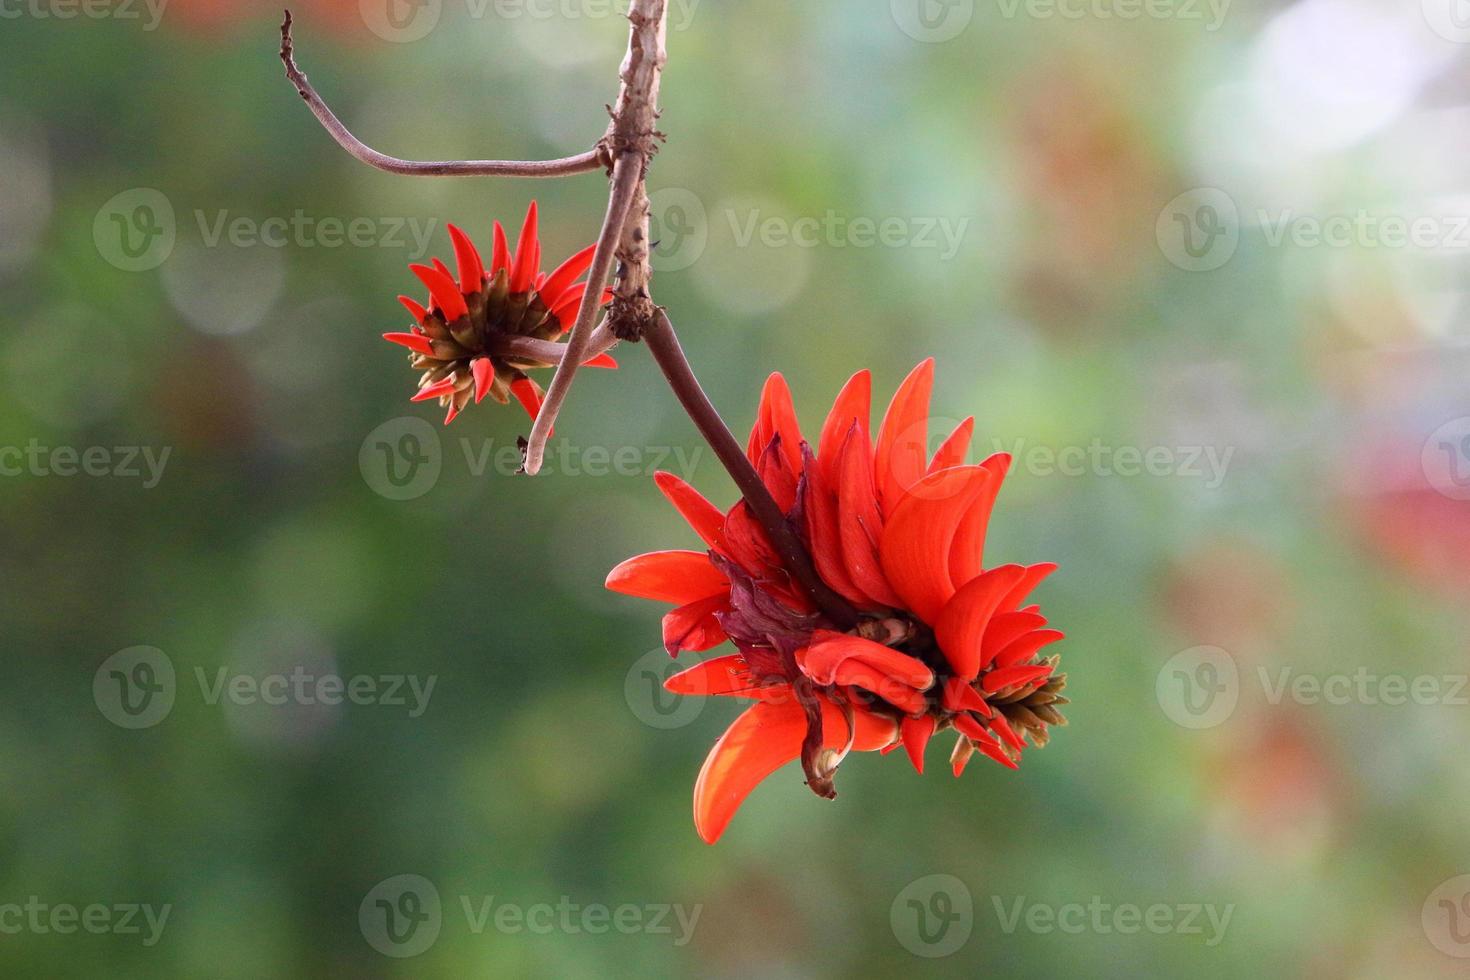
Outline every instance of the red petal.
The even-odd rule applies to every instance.
[[[461,412],[461,407],[454,399],[449,404],[444,422],[447,427]]]
[[[932,473],[942,469],[963,465],[971,442],[975,421],[973,416],[961,422],[939,448],[929,466],[928,472]]]
[[[515,294],[527,291],[532,285],[538,268],[537,263],[539,249],[538,232],[538,213],[537,202],[533,200],[530,204],[516,247],[515,255],[510,274],[510,293]]]
[[[1042,679],[1050,675],[1053,668],[1048,664],[1012,666],[989,671],[981,677],[981,686],[984,693],[991,694],[1009,687],[1022,686]]]
[[[751,463],[757,463],[773,439],[779,437],[781,450],[791,474],[800,474],[802,466],[801,449],[802,436],[788,385],[781,373],[772,373],[763,387],[757,418],[747,450]]]
[[[422,354],[433,355],[432,343],[424,336],[413,333],[386,333],[382,335],[383,339]]]
[[[1003,599],[999,608],[1003,611],[1011,611],[1017,608],[1043,580],[1059,567],[1054,563],[1047,562],[1025,567],[1025,573],[1020,580]]]
[[[431,400],[454,392],[456,387],[453,377],[448,377],[420,389],[409,401],[413,402],[421,402]]]
[[[934,360],[930,357],[917,366],[898,388],[886,412],[878,433],[875,457],[875,479],[879,498],[887,514],[891,514],[906,490],[924,475],[928,458],[927,435],[927,422],[934,375]]]
[[[509,249],[506,234],[503,227],[499,221],[495,221],[493,227],[492,265],[490,272],[492,276],[502,270],[509,267]]]
[[[960,588],[945,606],[935,624],[935,637],[956,675],[968,681],[974,679],[983,665],[983,639],[995,613],[1004,598],[1025,573],[1019,565],[1006,565],[984,572]]]
[[[707,650],[724,642],[727,637],[714,614],[729,611],[728,594],[721,594],[683,605],[664,615],[662,622],[662,634],[666,651],[674,658],[684,649],[697,652]]]
[[[993,661],[996,655],[1013,641],[1027,633],[1046,626],[1046,618],[1036,613],[1010,612],[995,613],[986,627],[982,644],[982,664],[988,665]]]
[[[468,307],[452,277],[445,271],[414,263],[408,267],[429,290],[435,306],[442,311],[447,322],[453,322],[468,313]]]
[[[824,424],[819,439],[817,457],[821,464],[827,483],[833,487],[837,483],[841,448],[844,441],[855,423],[865,441],[870,441],[869,426],[871,391],[871,373],[864,370],[853,375],[840,391]]]
[[[1018,735],[1003,714],[997,714],[991,721],[992,728],[1004,741],[1019,751],[1025,747],[1024,739]]]
[[[538,383],[528,377],[522,377],[511,382],[510,387],[512,393],[520,403],[534,422],[539,414],[544,394]]]
[[[537,289],[544,303],[549,308],[556,306],[561,295],[571,284],[588,270],[592,263],[596,248],[594,244],[573,255],[554,270]]]
[[[903,718],[900,723],[900,732],[905,751],[918,774],[923,774],[924,751],[934,732],[936,721],[934,716],[926,714],[916,719],[907,717]]]
[[[807,726],[804,710],[794,700],[784,699],[779,703],[759,703],[746,710],[720,737],[706,759],[694,788],[694,819],[697,832],[706,843],[715,844],[748,794],[771,773],[799,756]],[[879,749],[893,741],[896,725],[861,709],[854,713],[854,749],[861,752]],[[843,712],[822,697],[824,747],[840,749],[848,743],[849,728]]]
[[[482,357],[472,360],[471,367],[475,384],[475,400],[477,404],[482,401],[490,389],[495,373],[493,362],[487,357]]]
[[[1043,647],[1064,638],[1064,634],[1060,631],[1052,629],[1040,629],[1026,634],[1001,649],[994,659],[993,664],[998,670],[1026,663]]]
[[[952,581],[958,586],[965,584],[982,571],[984,547],[990,517],[996,497],[1010,464],[1011,456],[1000,452],[988,458],[979,465],[994,476],[964,516],[956,532],[949,559]]]
[[[881,565],[877,543],[884,529],[872,482],[871,447],[859,428],[854,425],[839,454],[839,482],[837,491],[840,537],[848,574],[855,586],[875,601],[890,606],[900,606],[901,602],[886,578]]]
[[[424,307],[411,298],[400,294],[397,298],[400,303],[406,308],[417,324],[422,324],[428,317],[428,312]]]
[[[713,596],[728,596],[730,584],[711,562],[707,554],[690,551],[665,551],[641,555],[624,561],[609,573],[605,585],[610,590],[635,597],[671,603],[680,606]]]
[[[477,250],[466,234],[453,224],[448,224],[447,227],[454,246],[459,274],[461,288],[464,293],[477,293],[484,285],[484,269],[482,260]]]
[[[557,303],[551,310],[551,315],[565,327],[574,322],[584,296],[589,286],[588,282],[581,282],[573,285],[563,292]],[[601,303],[605,304],[611,300],[613,291],[609,288],[604,290]]]
[[[672,693],[694,696],[739,696],[763,699],[772,698],[782,692],[790,693],[789,685],[762,685],[750,671],[744,657],[738,654],[710,658],[669,678],[663,686]]]
[[[927,623],[934,624],[955,590],[950,571],[950,554],[956,531],[962,519],[994,476],[979,465],[951,468],[921,478],[891,511],[880,540],[879,554],[886,578],[911,610]]]
[[[655,474],[656,485],[706,544],[712,549],[725,551],[723,528],[725,515],[687,482],[670,473],[660,471]]]
[[[1010,769],[1015,770],[1019,768],[1018,763],[1007,755],[997,742],[990,741],[976,741],[974,744],[977,749],[995,761]]]
[[[582,367],[612,369],[618,369],[618,364],[608,353],[603,353],[583,363]]]
[[[860,637],[824,630],[816,630],[813,634],[813,641],[800,661],[803,671],[819,684],[833,684],[833,673],[839,665],[849,660],[857,660],[873,668],[896,683],[920,690],[925,690],[934,684],[934,672],[920,660],[889,647]]]
[[[836,591],[857,606],[873,606],[875,601],[860,590],[849,576],[842,552],[839,511],[833,483],[820,463],[814,463],[809,447],[804,447],[804,475],[802,512],[806,521],[808,542],[815,567],[820,577]]]

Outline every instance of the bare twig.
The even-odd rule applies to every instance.
[[[856,624],[859,617],[849,603],[825,584],[815,570],[806,549],[746,455],[725,424],[694,375],[667,315],[661,310],[657,310],[643,338],[678,399],[735,482],[752,513],[761,524],[787,570],[826,615],[845,630]]]
[[[614,253],[623,260],[610,322],[614,335],[636,340],[637,330],[618,326],[628,319],[629,302],[637,303],[643,319],[651,318],[654,308],[647,289],[649,277],[647,241],[648,203],[644,183],[648,161],[656,150],[657,101],[661,74],[666,58],[667,0],[633,0],[628,16],[630,23],[629,45],[620,71],[621,87],[608,132],[600,144],[603,153],[613,161],[612,187],[588,287],[577,320],[567,340],[568,353],[556,370],[525,448],[524,471],[532,476],[539,471],[551,430],[583,357],[586,340]]]
[[[545,161],[468,160],[458,161],[411,161],[389,156],[373,149],[356,138],[317,94],[293,59],[292,14],[287,9],[281,28],[282,43],[280,53],[288,78],[321,124],[339,145],[359,161],[386,172],[403,175],[434,176],[470,176],[559,177],[594,171],[604,165],[601,150],[596,148],[575,156]]]
[[[527,474],[534,475],[541,469],[546,444],[554,422],[563,404],[577,369],[585,360],[590,338],[590,329],[611,271],[617,244],[628,216],[634,193],[642,179],[642,162],[633,155],[626,155],[615,163],[611,191],[602,229],[597,240],[586,289],[575,321],[568,335],[565,353],[559,362],[534,423],[525,450],[523,469]]]

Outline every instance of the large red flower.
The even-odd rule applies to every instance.
[[[928,413],[934,362],[919,365],[899,387],[874,439],[869,433],[870,375],[860,371],[841,391],[821,431],[815,454],[801,435],[789,391],[780,375],[772,375],[765,387],[747,452],[777,503],[805,542],[821,579],[860,613],[846,630],[819,612],[786,570],[744,500],[724,514],[687,483],[667,473],[657,474],[657,484],[705,543],[707,551],[667,551],[638,556],[619,565],[607,578],[609,589],[676,605],[662,623],[668,653],[708,650],[729,638],[740,652],[710,659],[668,680],[673,693],[741,697],[756,700],[714,744],[694,789],[694,818],[700,837],[713,844],[754,786],[785,763],[801,757],[808,783],[820,796],[835,796],[830,779],[847,752],[902,747],[921,773],[925,749],[934,733],[952,727],[959,735],[950,759],[956,777],[976,750],[1013,769],[1026,745],[1045,745],[1049,726],[1066,723],[1055,708],[1066,703],[1057,657],[1038,659],[1039,650],[1063,637],[1026,599],[1054,564],[983,566],[985,530],[1011,458],[1000,453],[977,465],[965,465],[974,418],[959,425],[929,457]]]
[[[544,391],[525,371],[552,364],[506,342],[512,337],[544,342],[557,341],[573,322],[589,283],[577,281],[591,266],[595,246],[585,248],[548,273],[542,272],[537,203],[531,203],[514,252],[510,250],[503,226],[495,221],[492,258],[488,269],[470,239],[456,225],[448,225],[457,260],[459,281],[440,260],[408,267],[430,291],[426,305],[405,296],[397,297],[415,319],[410,331],[384,334],[384,339],[409,349],[411,367],[422,372],[414,401],[438,400],[447,410],[446,425],[473,399],[477,404],[488,395],[504,405],[513,394],[534,420],[539,411]],[[586,362],[590,367],[617,367],[612,358],[604,353]],[[604,290],[603,303],[610,301],[611,290]]]

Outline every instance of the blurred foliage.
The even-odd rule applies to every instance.
[[[900,29],[899,3],[678,3],[653,187],[664,227],[658,288],[713,399],[742,432],[767,372],[785,373],[810,432],[845,377],[866,366],[885,395],[922,356],[940,356],[935,413],[979,418],[977,449],[1022,450],[997,512],[990,553],[1002,560],[1059,562],[1043,598],[1065,641],[1072,724],[1014,774],[979,762],[952,781],[936,745],[924,779],[898,757],[849,759],[835,804],[815,800],[790,769],[760,787],[715,849],[695,838],[687,802],[702,757],[738,706],[713,702],[673,731],[641,722],[629,668],[658,644],[658,609],[601,591],[605,571],[632,553],[694,543],[648,478],[662,464],[726,504],[733,490],[638,348],[618,350],[621,371],[584,373],[561,420],[549,475],[529,481],[473,462],[526,431],[522,416],[486,403],[440,433],[442,475],[424,496],[399,502],[376,493],[360,457],[369,434],[398,417],[438,417],[407,402],[409,376],[378,334],[400,328],[415,226],[447,257],[449,219],[481,241],[539,197],[547,256],[566,255],[595,236],[606,192],[597,175],[544,183],[396,178],[359,166],[330,143],[281,76],[275,11],[263,5],[173,0],[159,19],[57,17],[60,1],[7,5],[0,47],[0,447],[167,447],[162,479],[24,473],[0,477],[0,628],[13,672],[0,716],[0,902],[171,904],[162,939],[23,931],[0,942],[5,975],[56,976],[873,975],[1450,977],[1459,967],[1427,939],[1420,906],[1439,883],[1464,871],[1464,706],[1271,703],[1257,673],[1451,675],[1465,672],[1467,505],[1427,484],[1420,452],[1439,425],[1470,414],[1465,391],[1464,244],[1427,250],[1273,246],[1256,212],[1429,214],[1465,194],[1465,60],[1412,12],[1399,19],[1336,0],[1230,7],[1222,19],[1049,16],[1030,4],[980,3],[958,37],[926,44]],[[445,3],[437,30],[408,44],[383,40],[351,0],[299,3],[298,56],[327,101],[373,146],[415,158],[556,156],[581,151],[603,132],[626,28],[593,0],[551,6]],[[260,675],[300,667],[320,673],[436,677],[429,707],[209,704],[195,672]],[[471,930],[458,898],[701,908],[691,942],[660,934]],[[1202,935],[1005,930],[998,906],[1092,902],[1234,907],[1223,942]],[[413,960],[379,956],[359,931],[358,906],[379,881],[410,872],[434,881],[445,903],[439,940]],[[137,644],[164,650],[177,670],[176,705],[156,727],[125,731],[99,712],[90,685],[106,658]],[[1155,680],[1173,655],[1203,645],[1225,648],[1241,669],[1240,705],[1223,725],[1191,731],[1162,711]],[[899,941],[891,910],[909,883],[940,872],[963,880],[974,900],[973,936],[948,959],[920,960]],[[1160,229],[1171,198],[1197,186],[1222,188],[1244,215],[1236,254],[1214,271],[1180,269]],[[176,243],[159,267],[128,272],[106,241],[108,201],[141,187],[159,191],[175,213]],[[333,246],[319,225],[279,247],[212,237],[222,218],[249,227],[295,217],[372,222],[373,247]],[[1094,445],[1170,450],[1168,473],[1129,476],[1105,464],[1068,476],[1025,452]],[[807,248],[743,234],[826,215],[901,223],[905,245],[864,248],[845,227]],[[1182,463],[1197,448],[1225,461],[1218,481]],[[635,464],[598,476],[599,459],[627,447]]]

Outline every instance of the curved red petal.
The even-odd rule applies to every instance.
[[[745,798],[764,779],[785,764],[799,757],[807,726],[804,711],[794,699],[784,699],[776,703],[757,703],[738,717],[714,745],[704,763],[694,789],[694,819],[697,832],[706,843],[713,844],[719,839]],[[897,725],[860,709],[854,713],[853,750],[874,751],[892,742]],[[824,746],[839,749],[847,745],[849,730],[844,713],[822,697]]]
[[[988,627],[1000,603],[1024,574],[1024,569],[1017,565],[1006,565],[984,572],[960,588],[944,607],[935,623],[935,638],[956,676],[968,681],[974,679],[983,665],[983,641]]]
[[[474,377],[475,389],[474,397],[477,404],[482,401],[490,389],[494,379],[495,373],[493,362],[487,356],[474,359],[471,363],[471,369]]]
[[[1000,611],[1014,611],[1043,580],[1059,567],[1054,563],[1046,562],[1026,567],[1025,573],[1001,602]]]
[[[1049,664],[1039,664],[1035,665],[1018,665],[989,671],[980,678],[982,690],[989,695],[1010,687],[1016,687],[1035,682],[1047,677],[1052,673],[1053,667]]]
[[[656,473],[654,479],[659,489],[711,550],[725,551],[723,528],[725,517],[723,513],[687,482],[671,473],[661,471]]]
[[[545,280],[538,288],[544,304],[549,308],[555,307],[561,295],[570,285],[590,268],[597,247],[593,244],[570,257],[548,275]]]
[[[934,733],[937,719],[932,715],[926,714],[917,718],[904,717],[900,723],[900,732],[903,745],[912,764],[918,773],[922,775],[924,764],[924,753],[928,743]]]
[[[605,585],[609,590],[640,598],[671,603],[680,606],[710,597],[728,595],[729,583],[711,562],[707,554],[693,551],[663,551],[636,556],[621,563],[609,573]]]
[[[990,664],[997,654],[1015,640],[1033,630],[1040,629],[1046,625],[1046,619],[1037,613],[1013,611],[994,614],[985,629],[982,645],[982,664]]]
[[[673,657],[686,650],[701,652],[723,643],[727,637],[716,616],[717,612],[729,612],[728,594],[720,594],[680,606],[666,614],[662,621],[662,634],[665,650]]]
[[[428,313],[426,309],[416,301],[405,295],[400,295],[396,298],[407,310],[414,319],[416,324],[422,324],[428,317]]]
[[[993,476],[964,515],[956,532],[949,558],[952,581],[958,586],[967,583],[983,570],[984,547],[990,519],[996,498],[1010,465],[1010,454],[998,453],[988,458],[979,465]]]
[[[747,450],[752,462],[757,463],[772,441],[779,437],[780,450],[791,473],[800,475],[802,467],[801,446],[802,438],[789,387],[781,373],[770,374],[763,388],[756,422]]]
[[[504,229],[499,221],[494,221],[493,228],[492,263],[490,271],[492,276],[501,270],[508,268],[510,258],[507,237]]]
[[[433,350],[432,344],[427,337],[413,333],[383,333],[383,339],[422,354],[433,355]]]
[[[891,514],[907,489],[924,475],[928,458],[927,435],[927,422],[934,375],[934,359],[929,358],[919,364],[902,382],[888,407],[878,433],[875,456],[875,480],[879,498],[886,512]]]
[[[768,699],[790,690],[789,685],[762,685],[750,671],[745,658],[737,653],[708,659],[669,678],[663,685],[671,693],[693,696],[732,696]]]
[[[484,269],[482,260],[476,248],[466,234],[452,223],[447,226],[455,251],[461,289],[465,293],[474,293],[479,291],[484,283]]]
[[[530,204],[516,247],[509,277],[510,291],[513,295],[530,289],[537,271],[537,262],[539,250],[538,229],[539,219],[537,202],[533,200]]]
[[[1064,638],[1064,633],[1054,629],[1039,629],[1026,634],[1006,646],[994,657],[993,664],[995,668],[1002,669],[1024,664],[1030,660],[1041,648]]]
[[[454,392],[456,388],[454,377],[448,377],[420,389],[409,401],[414,402],[420,402],[432,400]]]
[[[801,511],[806,523],[807,541],[817,572],[824,581],[845,598],[856,605],[867,607],[874,605],[874,600],[857,587],[850,577],[843,559],[838,504],[833,483],[819,461],[813,461],[809,447],[804,447],[804,478],[801,490]]]
[[[468,307],[452,277],[444,270],[414,263],[408,267],[429,290],[434,303],[444,314],[446,321],[453,322],[468,313]]]
[[[927,623],[934,624],[945,605],[955,593],[950,568],[951,547],[961,520],[994,476],[980,466],[950,468],[924,477],[914,484],[893,510],[885,523],[879,546],[879,555],[887,580],[911,610]]]
[[[582,367],[609,369],[618,369],[617,361],[607,353],[603,353],[583,363]]]
[[[800,661],[803,671],[819,684],[833,684],[834,672],[843,662],[854,660],[864,663],[900,684],[923,691],[933,685],[935,676],[932,670],[920,660],[887,646],[856,636],[824,630],[815,630],[813,640]]]
[[[856,424],[865,441],[870,440],[869,430],[871,406],[871,373],[865,369],[853,375],[838,394],[820,432],[817,456],[828,484],[836,485],[841,449],[848,434]]]
[[[878,543],[884,530],[872,480],[871,447],[856,424],[850,431],[839,454],[839,481],[837,489],[839,528],[843,556],[848,574],[855,586],[878,603],[896,607],[901,605],[901,601],[886,577],[881,564]]]
[[[538,384],[528,377],[520,377],[511,382],[510,387],[511,391],[534,422],[538,416],[542,404],[544,393]]]
[[[928,472],[932,473],[947,468],[963,465],[972,439],[975,419],[971,416],[959,424],[940,446],[929,465]]]

